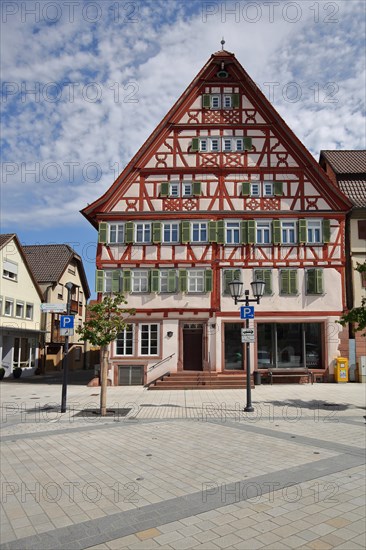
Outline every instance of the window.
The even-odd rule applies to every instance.
[[[223,107],[226,109],[228,109],[232,108],[232,95],[224,95],[223,98]]]
[[[322,241],[322,222],[319,220],[307,220],[307,242],[310,243],[321,243]]]
[[[0,316],[2,315],[3,303],[3,299],[1,295],[0,297]]]
[[[19,318],[23,318],[24,312],[24,303],[22,302],[16,302],[16,317]]]
[[[254,272],[254,281],[263,281],[265,282],[264,295],[272,295],[272,270],[270,269],[255,269]]]
[[[361,284],[363,288],[366,288],[366,271],[363,271],[360,273],[361,277]]]
[[[118,334],[116,341],[116,355],[129,356],[133,355],[133,325],[129,325],[129,326],[125,328],[122,332]]]
[[[202,243],[204,243],[208,241],[208,226],[207,222],[192,222],[191,227],[191,242]]]
[[[206,139],[201,139],[200,142],[200,151],[205,152],[207,152],[208,148],[208,140]]]
[[[211,151],[214,152],[219,152],[220,150],[220,139],[218,138],[211,138],[210,143],[211,141]]]
[[[104,280],[105,285],[104,286],[104,292],[112,292],[112,281],[113,271],[105,271],[104,274],[105,279]]]
[[[312,295],[323,294],[323,269],[316,268],[312,269],[306,269],[306,295]]]
[[[297,295],[298,292],[297,287],[297,269],[285,269],[280,271],[280,295]]]
[[[3,266],[3,277],[10,280],[17,281],[18,277],[18,265],[15,263],[8,260],[4,259]]]
[[[182,184],[182,193],[183,197],[187,197],[192,195],[192,183],[188,183],[184,182]]]
[[[159,293],[175,293],[177,290],[177,275],[175,269],[169,269],[165,270],[163,269],[159,271]]]
[[[361,239],[366,239],[366,220],[358,220],[358,238]]]
[[[58,293],[57,295],[59,299],[63,299],[63,295],[64,287],[60,282],[57,286],[57,293]]]
[[[241,139],[236,139],[234,140],[235,144],[235,150],[238,151],[243,151],[244,149],[243,144],[243,140]]]
[[[258,183],[252,183],[251,186],[251,196],[257,197],[256,196],[260,197],[260,184]]]
[[[267,244],[271,243],[271,222],[269,221],[260,221],[256,222],[256,243],[259,244]]]
[[[242,182],[242,196],[252,196],[257,197],[264,196],[262,197],[279,196],[283,196],[283,182],[274,182],[265,181],[261,182]],[[249,150],[252,146],[244,147]],[[244,141],[251,139],[249,138],[244,138]]]
[[[150,243],[151,241],[151,223],[136,223],[135,226],[135,242],[138,243]]]
[[[124,224],[110,224],[109,227],[109,242],[113,244],[116,243],[123,243],[124,241]]]
[[[26,309],[25,318],[28,320],[32,320],[33,318],[33,305],[31,304],[26,304]]]
[[[159,344],[158,340],[159,336],[159,324],[140,324],[139,328],[140,330],[140,356],[151,355],[158,355]]]
[[[229,284],[235,280],[237,281],[241,281],[241,270],[239,269],[224,269],[223,272],[223,294],[226,295],[231,296]]]
[[[263,182],[263,196],[272,196],[273,194],[273,183],[265,182]]]
[[[121,287],[121,270],[108,270],[104,271],[97,271],[97,279],[100,273],[101,279],[100,287],[98,282],[96,282],[96,286],[97,292],[115,293],[120,291]]]
[[[219,95],[211,95],[210,100],[211,98],[211,108],[214,109],[219,109],[221,106],[221,96]]]
[[[145,293],[149,292],[149,274],[148,270],[133,270],[132,273],[132,292],[139,293]]]
[[[240,242],[240,222],[226,222],[225,227],[226,231],[225,242],[227,244],[239,244]]]
[[[223,149],[225,152],[233,150],[232,149],[232,140],[229,138],[224,138],[223,141]]]
[[[5,299],[5,304],[4,315],[7,316],[12,316],[13,314],[13,300]]]
[[[76,273],[76,269],[74,265],[70,265],[68,268],[68,273],[72,274],[73,275],[77,274]]]
[[[179,197],[180,195],[180,186],[179,182],[173,182],[175,183],[170,183],[169,196],[172,197]]]
[[[282,244],[292,244],[296,242],[296,222],[288,222],[282,221],[281,224]]]
[[[180,227],[179,223],[168,222],[164,222],[163,225],[163,242],[166,243],[178,243],[179,241],[179,227]]]
[[[195,293],[201,293],[205,292],[205,284],[204,271],[203,269],[199,270],[192,269],[188,271],[188,292]]]

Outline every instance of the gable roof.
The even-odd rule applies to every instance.
[[[43,294],[40,288],[32,269],[30,264],[27,259],[27,257],[19,240],[16,234],[12,233],[13,234],[0,234],[0,250],[4,248],[7,244],[14,240],[14,241],[21,256],[24,264],[40,297],[41,301],[43,301]]]
[[[143,162],[146,154],[153,145],[158,142],[164,131],[177,123],[183,111],[187,108],[194,97],[195,92],[209,81],[219,81],[215,76],[223,61],[225,64],[225,71],[230,66],[230,71],[236,79],[248,98],[253,104],[260,105],[262,116],[278,130],[278,135],[300,165],[305,167],[311,179],[318,187],[324,197],[335,211],[349,211],[352,205],[348,198],[334,189],[333,185],[324,171],[319,169],[319,165],[314,158],[285,122],[238,61],[233,53],[221,50],[211,55],[208,61],[138,151],[112,185],[102,196],[80,211],[94,227],[98,227],[97,214],[107,211],[111,206],[116,189],[126,189]]]
[[[351,201],[355,207],[366,207],[366,150],[322,150],[320,153],[319,164],[324,167],[326,162],[330,166],[336,176],[336,181],[339,188]]]
[[[78,265],[80,276],[87,300],[90,296],[90,291],[82,261],[80,256],[69,246],[65,244],[51,244],[49,245],[27,245],[22,247],[34,273],[36,280],[40,283],[57,283],[65,271],[72,260],[75,260]]]

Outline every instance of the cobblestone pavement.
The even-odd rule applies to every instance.
[[[7,381],[1,384],[2,410],[1,549],[153,549],[220,548],[251,549],[264,548],[276,550],[292,548],[320,550],[365,548],[365,485],[364,474],[365,384],[258,385],[252,392],[255,413],[244,413],[245,390],[224,390],[148,391],[140,387],[108,387],[109,416],[102,419],[91,411],[98,407],[99,389],[75,384],[68,387],[67,413],[60,414],[61,385]]]

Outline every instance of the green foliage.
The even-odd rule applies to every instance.
[[[362,331],[366,329],[366,296],[361,301],[361,306],[351,309],[348,313],[343,315],[339,321],[336,321],[343,326],[345,326],[349,323],[353,323],[356,324],[355,331]],[[362,264],[358,264],[355,270],[361,273],[366,272],[366,261]],[[366,332],[362,335],[366,337]]]
[[[89,318],[84,322],[83,326],[76,329],[77,334],[79,334],[81,340],[90,342],[93,345],[103,347],[107,346],[116,339],[118,335],[128,324],[126,320],[128,317],[135,314],[135,309],[126,309],[120,306],[128,303],[122,294],[116,294],[113,298],[110,296],[105,296],[102,301],[86,307],[89,313]]]

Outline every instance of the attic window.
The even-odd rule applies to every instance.
[[[217,74],[216,76],[219,78],[227,78],[229,76],[227,71],[223,70],[220,70]]]

